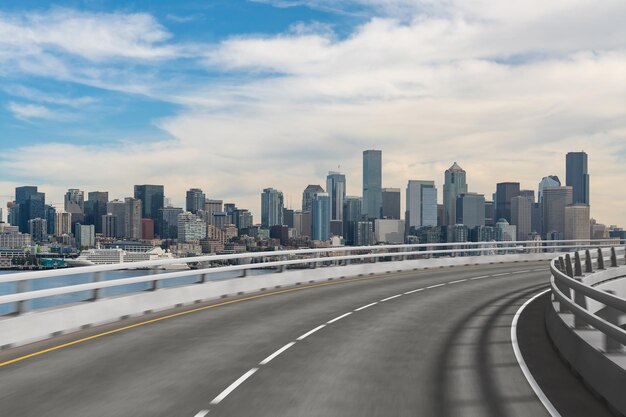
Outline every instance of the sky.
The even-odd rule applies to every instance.
[[[0,202],[3,207],[18,185],[39,185],[49,203],[60,203],[67,188],[108,191],[113,199],[132,195],[134,184],[165,184],[166,195],[182,206],[186,189],[200,186],[207,195],[252,210],[259,222],[261,190],[270,187],[284,191],[287,205],[299,209],[302,191],[309,184],[324,184],[329,169],[346,173],[348,194],[361,195],[363,149],[383,150],[383,186],[405,188],[408,180],[435,180],[441,195],[444,171],[456,161],[466,170],[469,190],[491,196],[497,182],[520,181],[523,188],[535,189],[543,176],[556,175],[565,181],[565,153],[583,150],[589,154],[592,216],[602,223],[626,226],[626,150],[626,4],[621,0],[568,0],[509,2],[482,0],[202,0],[153,1],[63,0],[52,2],[25,0],[0,3]]]

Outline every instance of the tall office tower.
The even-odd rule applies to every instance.
[[[500,219],[496,224],[495,228],[496,236],[496,241],[512,241],[516,240],[517,233],[517,229],[515,225],[510,225],[506,219]]]
[[[457,198],[456,209],[457,213],[456,224],[461,224],[466,226],[471,229],[476,227],[485,225],[485,198],[483,194],[471,193],[461,193]]]
[[[284,201],[282,192],[272,188],[268,188],[263,190],[261,197],[261,222],[263,228],[268,229],[272,226],[283,224],[283,215]]]
[[[517,233],[516,240],[521,241],[529,240],[529,236],[532,231],[532,219],[534,203],[534,197],[532,203],[527,196],[520,195],[511,199],[511,224],[517,226]]]
[[[566,156],[566,185],[573,187],[573,204],[590,204],[589,191],[588,157],[588,155],[584,152],[569,152]]]
[[[289,228],[294,228],[294,210],[285,208],[283,210],[283,224]]]
[[[362,218],[362,198],[354,196],[347,196],[344,202],[344,213],[343,234],[346,245],[355,245],[356,237],[356,225]]]
[[[139,199],[127,197],[125,200],[126,211],[125,212],[125,227],[126,233],[125,237],[132,239],[141,239],[142,235],[142,229],[141,224],[143,207],[142,201]]]
[[[590,239],[590,206],[586,204],[577,203],[565,207],[564,217],[565,227],[564,240],[585,240]]]
[[[144,240],[149,240],[154,239],[154,221],[151,219],[142,219],[141,222],[142,231],[141,235],[142,234],[141,238]]]
[[[378,150],[367,150],[363,152],[363,190],[362,213],[366,218],[373,219],[380,218],[382,213],[382,151]]]
[[[204,193],[201,189],[197,188],[192,188],[186,192],[186,210],[196,215],[199,210],[204,210],[206,197]]]
[[[127,236],[126,222],[127,212],[127,207],[125,202],[117,199],[107,202],[107,213],[113,215],[116,221],[115,232],[115,238],[123,238]]]
[[[198,241],[205,238],[207,235],[207,223],[195,215],[189,212],[178,214],[177,220],[178,236],[178,240],[182,242]]]
[[[28,220],[28,224],[29,232],[27,232],[31,235],[32,241],[38,243],[47,240],[47,223],[46,219],[37,218]]]
[[[401,210],[401,190],[398,188],[382,188],[382,210],[381,214],[383,219],[391,219],[398,220],[401,218],[400,214]]]
[[[314,240],[326,241],[330,239],[330,196],[326,193],[316,193],[312,201],[311,222],[311,239]]]
[[[405,214],[406,234],[410,232],[411,228],[415,229],[426,226],[438,226],[437,203],[437,190],[434,181],[427,181],[409,180],[406,189],[406,210]]]
[[[528,199],[531,203],[535,203],[535,194],[534,190],[520,190],[519,195]]]
[[[88,192],[88,198],[84,205],[85,209],[84,211],[85,215],[84,224],[94,224],[96,233],[102,233],[102,222],[101,220],[103,215],[107,214],[106,206],[108,202],[109,198],[108,192],[95,191],[95,192]]]
[[[84,195],[84,191],[77,189],[68,189],[64,197],[64,210],[72,215],[72,224],[80,223],[84,223],[85,211]]]
[[[74,234],[78,248],[90,248],[95,246],[95,225],[84,225],[77,223],[74,227]]]
[[[239,231],[250,228],[253,224],[253,217],[249,210],[245,209],[235,209],[232,214],[233,223]]]
[[[570,186],[564,186],[562,187],[545,187],[543,190],[543,197],[542,212],[543,222],[542,233],[548,240],[553,239],[559,240],[564,238],[565,230],[565,207],[572,204],[573,196],[573,188]]]
[[[223,212],[223,200],[206,199],[204,205],[204,211],[205,221],[210,224],[213,219],[213,214],[217,212]]]
[[[442,226],[444,222],[445,214],[445,209],[443,204],[437,204],[437,226]]]
[[[183,213],[183,209],[174,207],[166,207],[158,210],[158,218],[159,227],[162,232],[160,237],[163,239],[178,239],[178,215]]]
[[[71,213],[63,212],[56,212],[55,232],[55,236],[60,237],[64,235],[68,235],[72,233],[72,220]]]
[[[237,209],[236,204],[232,203],[225,203],[224,206],[223,211],[227,213],[227,214],[231,214],[232,213]]]
[[[53,206],[46,205],[45,208],[45,213],[46,217],[45,217],[47,225],[47,234],[50,235],[55,235],[56,227],[56,210]]]
[[[101,217],[101,227],[103,236],[106,237],[114,238],[118,236],[117,229],[117,216],[110,214],[106,214]]]
[[[355,230],[354,246],[370,246],[375,243],[374,226],[374,222],[369,220],[356,221]]]
[[[543,190],[547,187],[561,187],[561,182],[558,177],[559,176],[553,175],[549,176],[543,177],[538,186],[538,198],[537,203],[541,204],[543,200]]]
[[[20,232],[24,233],[28,233],[28,221],[37,218],[46,219],[45,204],[45,194],[37,191],[38,190],[36,186],[24,186],[15,188],[16,200],[11,215],[11,224],[19,227]]]
[[[494,227],[495,225],[495,221],[494,219],[495,215],[494,206],[494,202],[492,201],[486,201],[485,204],[485,226]]]
[[[456,222],[456,202],[459,195],[463,193],[467,193],[468,189],[466,178],[466,172],[455,162],[449,169],[445,171],[444,192],[444,212],[443,225],[454,225]]]
[[[158,211],[164,207],[164,185],[134,185],[134,198],[140,200],[142,205],[142,210],[140,218],[149,218],[155,221],[155,234],[159,236],[161,235],[160,225],[158,219]]]
[[[496,193],[496,218],[498,221],[503,218],[511,223],[511,199],[520,195],[520,184],[516,182],[504,182],[497,184]]]
[[[326,191],[330,198],[331,216],[330,220],[343,220],[343,202],[346,196],[346,179],[345,175],[338,172],[330,171],[328,174],[326,184]]]
[[[324,192],[324,189],[319,185],[308,185],[303,192],[302,205],[302,212],[310,212],[312,207],[312,201],[315,194]]]

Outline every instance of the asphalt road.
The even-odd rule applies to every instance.
[[[547,287],[548,263],[521,263],[515,264],[449,268],[373,277],[266,296],[211,308],[108,335],[0,367],[0,417],[165,416],[169,417],[220,416],[385,416],[473,416],[488,417],[549,415],[529,386],[516,361],[510,341],[510,325],[516,310],[529,298]],[[123,326],[119,323],[102,329],[95,329],[0,354],[0,362],[109,329]]]

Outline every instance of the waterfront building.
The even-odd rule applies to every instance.
[[[31,236],[33,242],[39,242],[46,241],[48,236],[47,233],[47,220],[40,218],[36,218],[28,220],[28,225],[29,233]]]
[[[363,190],[362,213],[366,218],[373,219],[380,218],[382,214],[382,151],[378,150],[367,150],[363,152]]]
[[[74,226],[74,235],[76,239],[76,243],[78,248],[83,249],[91,248],[95,246],[95,225],[83,225],[77,222]]]
[[[178,233],[178,240],[181,242],[189,242],[198,241],[207,237],[207,223],[192,213],[189,212],[179,213],[177,217]]]
[[[60,237],[64,235],[68,235],[72,233],[72,218],[71,213],[65,212],[57,212],[55,222],[55,236]]]

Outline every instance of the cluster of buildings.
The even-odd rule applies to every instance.
[[[405,193],[405,212],[401,213],[401,188],[383,188],[382,179],[382,150],[365,150],[363,154],[363,188],[360,196],[348,196],[346,175],[339,172],[329,172],[324,185],[312,184],[303,189],[301,208],[286,208],[283,193],[275,188],[265,188],[261,195],[261,222],[255,223],[251,212],[234,204],[210,198],[199,188],[191,188],[186,193],[185,208],[173,206],[165,196],[164,185],[135,185],[133,197],[110,200],[108,192],[86,192],[70,188],[64,196],[63,210],[57,210],[58,204],[47,204],[45,194],[35,186],[16,187],[14,200],[8,203],[8,223],[0,223],[0,257],[5,259],[34,253],[69,254],[91,248],[144,247],[148,249],[159,246],[178,256],[190,256],[205,253],[232,253],[282,248],[321,247],[332,245],[370,245],[382,243],[424,243],[490,241],[626,238],[623,229],[597,224],[590,216],[588,157],[585,152],[571,152],[566,155],[566,181],[564,186],[557,176],[545,176],[539,183],[537,191],[522,189],[519,182],[499,182],[491,199],[469,190],[466,171],[455,162],[444,174],[443,201],[439,204],[437,184],[432,180],[408,180]]]

